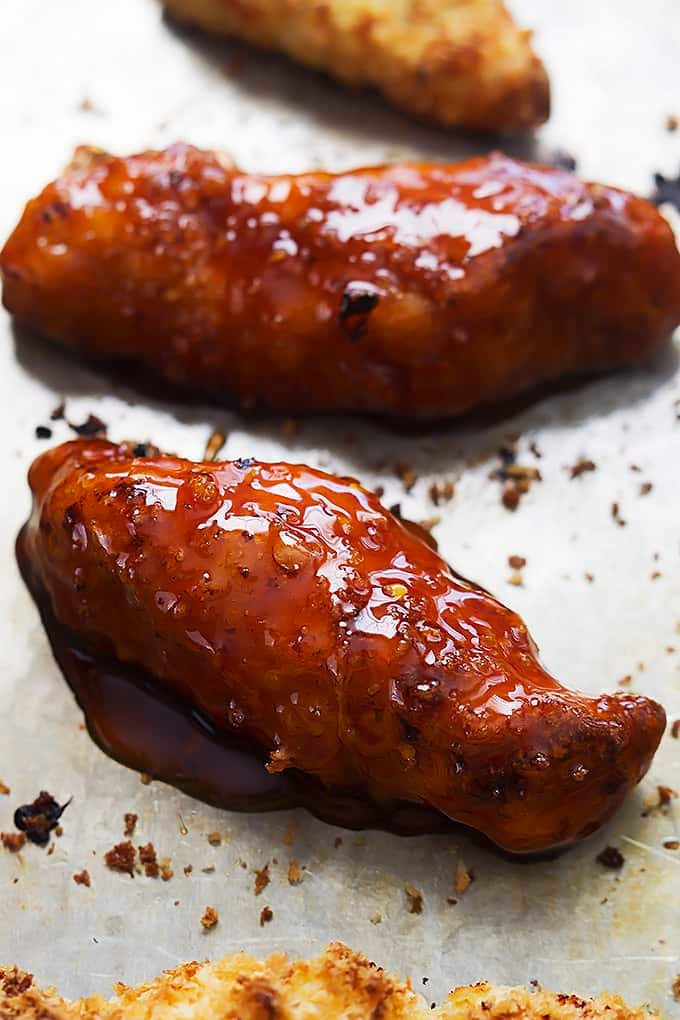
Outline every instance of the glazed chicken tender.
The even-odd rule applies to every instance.
[[[480,984],[456,989],[441,1006],[433,1010],[413,990],[410,982],[388,974],[360,954],[334,942],[317,959],[292,961],[281,952],[260,963],[243,952],[212,963],[185,963],[150,982],[133,987],[117,984],[115,997],[108,1000],[98,995],[70,1001],[61,998],[54,989],[41,990],[33,984],[32,976],[15,968],[0,968],[0,1020],[215,1020],[344,1020],[509,1020],[639,1020],[659,1020],[646,1010],[629,1008],[619,997],[604,995],[592,1001],[549,992]]]
[[[549,85],[546,71],[531,47],[531,33],[518,28],[501,0],[277,0],[164,0],[167,10],[178,19],[216,33],[237,37],[263,48],[284,53],[306,65],[327,72],[348,85],[373,87],[381,91],[394,105],[417,116],[448,127],[457,126],[488,132],[525,130],[546,121],[549,111]]]
[[[73,165],[29,204],[0,256],[4,305],[23,323],[91,357],[122,362],[156,387],[164,381],[241,406],[287,413],[354,412],[398,418],[444,418],[499,404],[560,379],[635,364],[659,349],[680,320],[680,257],[669,225],[652,205],[623,191],[583,182],[563,170],[524,164],[498,154],[453,165],[406,164],[340,173],[271,176],[240,173],[213,153],[180,145],[123,159],[81,149]]]
[[[196,463],[169,456],[138,457],[130,445],[82,439],[41,454],[29,472],[35,507],[21,543],[31,576],[48,596],[59,622],[93,649],[110,650],[118,660],[143,666],[160,687],[178,694],[222,732],[235,732],[265,754],[270,773],[298,770],[330,788],[357,793],[378,802],[403,801],[425,805],[481,831],[504,848],[521,853],[567,844],[592,832],[613,813],[647,769],[665,727],[665,711],[651,699],[626,693],[591,697],[567,690],[541,667],[524,621],[487,593],[456,576],[433,548],[356,482],[303,466],[247,461]]]

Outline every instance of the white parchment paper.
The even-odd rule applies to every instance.
[[[641,815],[659,783],[680,789],[680,742],[667,735],[648,779],[606,830],[554,861],[514,863],[461,837],[406,838],[333,829],[300,812],[248,816],[215,811],[157,782],[148,786],[100,753],[83,730],[81,714],[51,658],[38,616],[14,566],[13,539],[29,508],[26,467],[44,445],[33,432],[63,396],[75,422],[93,412],[109,423],[110,437],[147,439],[188,456],[199,456],[213,427],[229,433],[225,456],[283,457],[355,474],[415,519],[442,518],[435,531],[445,557],[525,615],[549,668],[567,683],[590,691],[611,690],[629,673],[633,688],[661,699],[671,720],[680,717],[680,379],[674,350],[643,372],[600,381],[536,405],[511,421],[474,433],[455,428],[408,438],[356,420],[306,422],[291,436],[276,422],[245,422],[213,408],[188,409],[145,399],[34,340],[15,336],[8,316],[0,311],[0,393],[4,487],[0,510],[0,776],[13,792],[0,800],[0,829],[10,829],[13,808],[45,787],[60,797],[74,796],[52,855],[29,845],[19,857],[0,850],[0,960],[19,964],[69,995],[108,990],[113,980],[138,981],[186,959],[217,956],[242,947],[262,956],[275,949],[306,955],[339,938],[406,976],[434,1002],[455,984],[483,979],[514,983],[537,979],[548,987],[587,994],[609,989],[680,1018],[670,985],[680,969],[680,853],[662,845],[679,834],[675,812]],[[85,0],[0,0],[1,237],[8,235],[26,199],[57,173],[76,143],[86,142],[124,153],[181,139],[227,150],[247,169],[302,170],[422,156],[451,159],[484,149],[484,143],[416,126],[373,98],[354,96],[315,75],[231,44],[206,44],[165,24],[155,0],[94,4]],[[562,146],[577,156],[582,174],[648,193],[653,169],[676,175],[680,167],[680,134],[665,131],[666,114],[680,112],[680,10],[676,0],[573,0],[568,4],[516,0],[515,10],[536,32],[554,84],[554,116],[534,141],[512,144],[512,152],[530,157]],[[510,431],[520,432],[520,460],[533,463],[527,444],[538,444],[543,482],[533,486],[514,516],[500,506],[498,483],[488,479],[494,456],[470,468],[469,458],[492,453]],[[103,864],[103,853],[122,837],[123,812],[139,813],[136,837],[171,858],[175,876],[168,883],[113,874]],[[607,843],[620,847],[627,861],[620,873],[604,870],[595,857]],[[427,495],[431,481],[455,480],[455,499],[436,509]],[[473,870],[476,879],[462,897],[453,891],[457,859]],[[397,461],[414,466],[420,478],[408,495],[393,471]],[[526,556],[523,588],[508,584],[510,554]],[[270,862],[271,884],[255,898],[252,869]],[[586,455],[598,470],[571,481],[565,467]],[[407,912],[406,882],[423,891],[423,914]],[[221,923],[206,935],[199,920],[207,904],[218,908]],[[289,886],[286,869],[294,857],[305,867],[302,885]],[[87,866],[92,888],[76,886],[71,875]],[[65,423],[55,423],[54,442],[71,437]],[[626,528],[612,521],[611,503],[618,502]],[[264,929],[258,919],[267,904],[275,916]],[[221,832],[222,846],[209,846],[206,835]],[[292,820],[296,824],[293,844],[283,842]]]

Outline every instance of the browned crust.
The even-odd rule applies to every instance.
[[[67,1002],[52,989],[38,990],[31,977],[14,967],[0,970],[0,1020],[173,1020],[201,1020],[216,1017],[226,1020],[289,1020],[316,1017],[332,1020],[344,1018],[379,1020],[497,1020],[642,1020],[650,1015],[643,1009],[630,1009],[618,997],[604,996],[590,1000],[547,992],[481,984],[456,989],[438,1009],[430,1010],[427,1003],[413,991],[409,983],[392,976],[341,944],[331,944],[316,960],[291,962],[283,953],[274,954],[263,964],[242,953],[211,963],[186,963],[148,983],[131,988],[118,984],[115,997],[107,1001],[98,995]]]
[[[449,127],[458,126],[484,131],[522,131],[546,121],[550,104],[549,83],[545,68],[531,47],[531,33],[518,27],[501,0],[337,0],[236,0],[163,0],[169,12],[178,19],[215,33],[238,37],[264,49],[280,51],[306,65],[327,72],[348,85],[378,88],[393,104],[417,116]]]

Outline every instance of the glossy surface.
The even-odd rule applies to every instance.
[[[217,395],[246,409],[258,407],[290,412],[352,411],[408,417],[445,417],[492,405],[559,378],[627,365],[652,354],[680,321],[680,258],[668,224],[650,204],[617,190],[583,183],[563,170],[525,165],[498,154],[455,165],[416,164],[363,170],[339,175],[253,176],[230,169],[219,156],[179,144],[165,151],[120,159],[82,149],[69,169],[30,204],[0,256],[4,304],[20,321],[93,357],[137,362],[145,376]]]
[[[300,466],[247,462],[199,464],[168,457],[134,459],[129,446],[82,440],[55,448],[35,461],[30,474],[35,507],[21,546],[25,568],[49,597],[57,619],[99,655],[142,666],[159,684],[193,705],[219,730],[232,731],[268,755],[267,770],[274,774],[296,768],[331,788],[364,794],[374,801],[413,801],[477,828],[506,849],[529,852],[567,843],[589,833],[610,815],[647,768],[664,729],[665,713],[655,702],[631,694],[590,698],[567,691],[543,670],[523,622],[489,595],[454,576],[435,551],[389,513],[357,483]]]

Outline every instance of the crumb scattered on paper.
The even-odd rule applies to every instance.
[[[206,931],[214,928],[219,923],[219,916],[217,910],[211,906],[206,906],[205,910],[201,918],[201,925]]]
[[[416,914],[421,914],[423,910],[423,896],[421,892],[411,884],[407,883],[405,886],[405,892],[407,897],[408,909],[409,913]]]
[[[254,884],[254,892],[255,896],[260,895],[270,882],[269,865],[267,862],[263,868],[254,870],[255,877]]]

